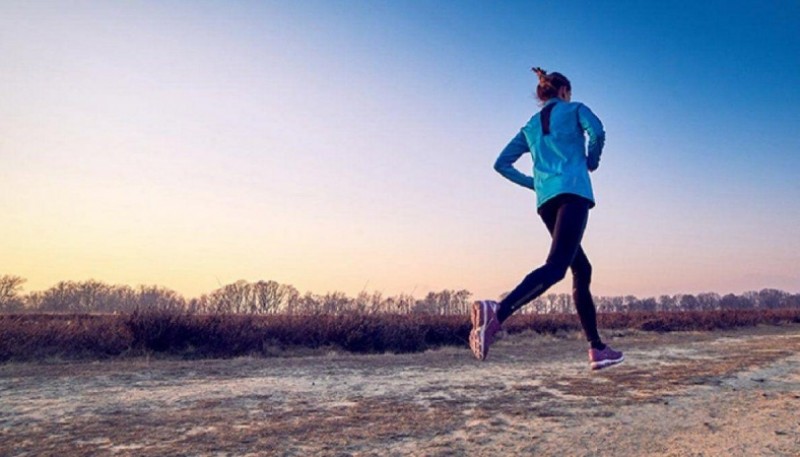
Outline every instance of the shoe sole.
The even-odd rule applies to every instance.
[[[471,314],[471,321],[473,328],[470,334],[470,347],[475,357],[479,360],[484,360],[486,356],[486,351],[484,350],[485,340],[485,332],[486,328],[485,323],[486,310],[485,307],[487,306],[484,302],[481,301],[472,303]]]
[[[620,363],[624,361],[624,355],[618,359],[609,359],[597,362],[592,362],[591,365],[592,370],[597,370],[615,365]]]

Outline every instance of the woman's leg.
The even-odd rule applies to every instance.
[[[605,347],[601,340],[597,329],[596,310],[590,290],[592,268],[589,260],[580,246],[570,268],[573,274],[573,299],[586,337],[592,348],[603,350]]]
[[[552,235],[551,249],[545,264],[527,275],[519,285],[504,299],[499,304],[497,316],[501,323],[523,306],[542,294],[550,287],[565,277],[567,269],[571,266],[579,249],[584,230],[588,219],[589,202],[579,197],[573,198],[557,198],[543,206],[540,214]]]
[[[579,318],[587,340],[594,349],[603,349],[605,346],[602,342],[597,329],[596,310],[590,290],[592,267],[587,256],[580,245],[570,266],[573,277],[573,287],[572,294]],[[552,236],[555,233],[556,221],[554,217],[543,218],[545,223]]]

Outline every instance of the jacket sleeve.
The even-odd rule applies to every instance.
[[[494,165],[494,169],[506,178],[517,184],[535,191],[533,177],[524,174],[517,170],[513,165],[519,158],[523,154],[529,152],[529,147],[523,133],[520,131],[501,152]]]
[[[587,166],[591,172],[598,168],[605,141],[605,134],[601,121],[587,106],[580,104],[577,111],[580,124],[583,129],[587,134],[589,139],[587,147]]]

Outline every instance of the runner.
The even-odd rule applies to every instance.
[[[597,330],[596,311],[590,290],[592,267],[580,244],[587,223],[589,211],[595,204],[589,172],[597,169],[606,136],[601,121],[586,105],[571,101],[571,84],[565,76],[556,72],[550,74],[538,67],[532,70],[538,75],[537,95],[543,106],[501,152],[493,167],[504,177],[517,184],[535,191],[537,196],[537,211],[552,236],[551,248],[545,264],[531,272],[501,302],[481,301],[473,303],[471,311],[472,329],[470,336],[470,346],[476,358],[484,360],[502,325],[513,313],[542,294],[566,276],[567,269],[571,269],[573,276],[573,297],[582,326],[590,346],[588,359],[593,370],[623,362],[623,353],[614,350],[602,342]],[[532,153],[533,176],[526,175],[517,170],[513,165],[524,153]],[[589,139],[587,148],[585,134]]]

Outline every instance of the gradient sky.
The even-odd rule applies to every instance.
[[[569,76],[575,99],[588,105],[603,120],[608,137],[600,169],[592,175],[598,204],[592,212],[583,244],[594,266],[594,294],[651,296],[701,292],[736,293],[768,287],[800,292],[800,127],[800,3],[793,1],[612,2],[364,1],[291,1],[255,2],[52,2],[2,1],[0,15],[0,273],[27,277],[26,290],[42,290],[61,280],[95,279],[116,284],[160,284],[192,297],[237,280],[270,279],[316,293],[376,291],[389,295],[465,288],[486,299],[507,291],[546,257],[550,239],[535,211],[535,194],[505,180],[491,168],[497,154],[536,110],[534,65]],[[516,164],[530,174],[529,157]],[[551,290],[567,292],[568,280]]]

